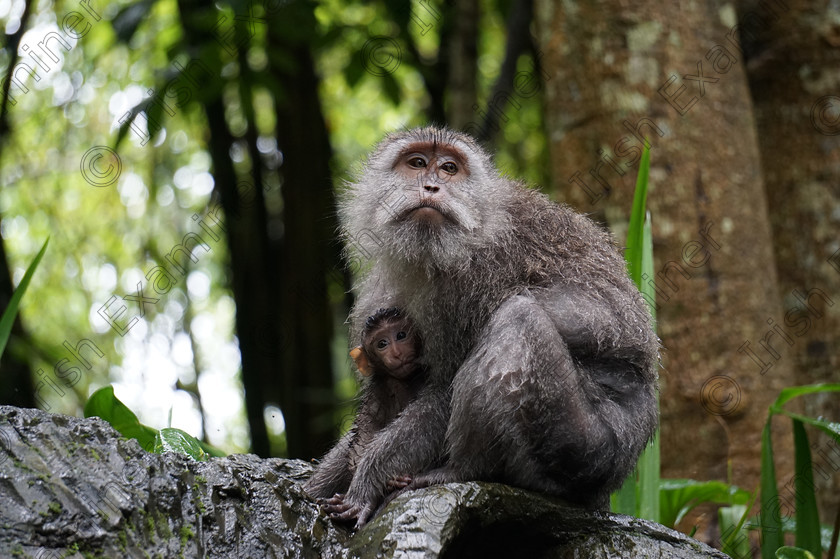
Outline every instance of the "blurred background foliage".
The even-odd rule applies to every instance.
[[[0,312],[48,235],[51,242],[25,297],[0,367],[0,402],[77,415],[94,390],[109,384],[146,426],[181,428],[226,451],[311,459],[325,451],[352,416],[356,381],[350,367],[344,321],[353,299],[348,293],[356,263],[342,263],[335,233],[335,194],[385,132],[434,122],[473,132],[494,152],[498,167],[607,224],[623,240],[638,163],[618,151],[642,131],[653,143],[648,206],[652,213],[658,325],[662,341],[662,469],[665,477],[728,481],[752,491],[758,485],[760,438],[769,407],[783,386],[838,381],[840,266],[840,73],[840,10],[829,0],[659,2],[602,0],[558,4],[552,0],[378,1],[228,0],[208,4],[195,0],[0,0]],[[821,512],[833,514],[840,501],[840,445],[815,435],[814,446]],[[774,427],[780,485],[793,476],[790,427]],[[837,417],[837,396],[820,396],[803,405],[811,416]],[[701,526],[697,536],[712,542],[715,514],[701,508],[683,527]]]
[[[426,123],[429,101],[420,67],[431,67],[439,57],[440,37],[437,27],[426,33],[391,11],[408,13],[394,3],[300,2],[291,7],[283,3],[236,2],[196,7],[184,15],[175,0],[88,3],[96,19],[78,2],[0,2],[0,21],[5,33],[0,65],[7,77],[12,62],[32,65],[39,80],[18,70],[9,87],[0,147],[0,231],[14,285],[48,234],[54,239],[22,305],[22,334],[12,338],[6,359],[25,363],[33,375],[29,393],[3,393],[6,402],[33,403],[40,370],[49,375],[63,358],[73,360],[59,370],[78,369],[61,380],[78,381],[57,390],[42,383],[34,403],[48,410],[78,416],[87,397],[97,388],[112,382],[118,395],[152,427],[179,426],[230,452],[250,449],[243,395],[229,248],[224,241],[212,243],[210,251],[195,249],[197,259],[166,295],[152,293],[144,276],[192,231],[201,234],[191,216],[205,213],[219,198],[204,106],[218,94],[232,138],[228,156],[240,181],[253,182],[247,134],[254,132],[263,174],[266,213],[279,214],[282,153],[277,146],[275,100],[288,95],[286,84],[267,71],[272,55],[278,64],[296,65],[293,54],[269,47],[268,26],[287,36],[303,33],[291,20],[311,17],[311,28],[300,40],[311,45],[325,123],[334,155],[327,168],[309,169],[313,175],[329,175],[337,184],[348,177],[385,131]],[[539,97],[524,104],[519,118],[506,123],[499,140],[501,168],[534,183],[546,183],[545,151]],[[478,39],[478,89],[485,97],[496,80],[504,53],[506,2],[486,2]],[[333,371],[341,402],[339,419],[353,412],[349,401],[355,391],[342,324],[347,308],[345,281],[331,281],[329,299],[335,324],[335,340],[323,340],[333,354]],[[421,61],[405,56],[393,75],[371,75],[358,54],[373,36],[398,36],[405,27]],[[138,281],[144,285],[144,296],[160,298],[123,337],[96,312],[112,297],[136,294]],[[84,153],[97,146],[116,147],[122,169],[115,184],[102,187],[90,185],[79,170]],[[209,70],[209,80],[197,87],[180,80],[177,97],[152,103],[190,60],[198,59]],[[265,401],[275,453],[284,452],[284,424],[277,402]],[[86,354],[93,368],[80,367],[62,343],[90,339],[106,356]],[[61,30],[63,19],[73,11],[84,16],[88,31],[76,41]],[[49,69],[45,71],[22,52],[12,59],[13,37],[22,31],[18,46],[31,45]],[[55,64],[34,46],[50,33],[61,33],[70,49],[48,39],[47,46],[61,60]],[[250,12],[253,18],[240,38],[233,36],[236,17]],[[137,303],[122,301],[128,308],[117,322],[123,326],[140,311]],[[139,112],[134,131],[119,122],[129,111]],[[191,41],[184,20],[204,33],[199,43]],[[113,162],[107,155],[95,165],[105,170]],[[333,258],[330,267],[341,271],[341,263]]]

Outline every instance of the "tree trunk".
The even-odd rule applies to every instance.
[[[831,9],[826,1],[786,0],[789,11],[779,10],[779,17],[774,19],[762,11],[757,2],[739,3],[740,33],[755,110],[760,150],[768,198],[777,269],[785,314],[772,316],[787,335],[777,358],[765,351],[759,355],[767,361],[784,361],[793,364],[796,384],[840,382],[840,287],[840,240],[838,233],[840,214],[840,90],[835,75],[840,64],[840,26],[830,18]],[[821,518],[832,518],[840,505],[840,457],[830,450],[836,447],[825,434],[812,433],[815,468],[814,478],[822,510]],[[826,396],[805,400],[806,414],[840,419],[840,398]]]
[[[478,54],[477,45],[479,18],[478,0],[464,0],[454,5],[454,20],[449,45],[449,53],[445,56],[449,57],[447,88],[448,93],[447,114],[447,124],[456,129],[463,129],[471,120],[477,99],[476,87]]]
[[[231,262],[231,283],[236,306],[236,327],[241,359],[246,411],[250,431],[252,450],[262,457],[270,456],[270,447],[263,413],[267,402],[262,379],[273,379],[277,373],[276,356],[265,347],[273,349],[281,346],[277,330],[266,326],[279,318],[279,306],[272,287],[278,283],[270,275],[265,203],[262,189],[254,186],[253,179],[240,181],[229,154],[235,141],[226,123],[221,84],[209,83],[200,97],[208,123],[209,134],[208,147],[213,163],[215,190],[220,199]],[[220,68],[218,52],[221,46],[206,24],[215,10],[195,0],[179,0],[178,4],[186,42],[196,50],[196,57],[204,60],[210,68]],[[208,57],[214,57],[214,62],[209,62]]]
[[[602,218],[617,232],[617,241],[623,246],[643,138],[650,139],[652,160],[648,206],[652,214],[655,266],[656,281],[658,329],[662,341],[661,400],[661,441],[663,476],[726,480],[728,459],[732,464],[733,482],[750,490],[758,486],[760,466],[760,438],[768,407],[782,387],[792,384],[789,363],[755,360],[763,345],[779,351],[784,344],[768,321],[782,317],[752,109],[742,64],[738,60],[737,37],[731,41],[735,17],[732,7],[714,2],[668,3],[605,0],[572,6],[544,0],[535,6],[546,79],[547,125],[555,193],[580,210]],[[777,472],[782,480],[791,473],[791,443],[789,437],[777,437]]]
[[[282,177],[282,222],[281,281],[278,287],[283,313],[284,343],[277,378],[282,388],[281,405],[285,420],[289,456],[308,459],[324,454],[336,439],[335,404],[331,350],[333,316],[327,291],[328,271],[340,269],[334,198],[330,164],[332,153],[318,94],[318,81],[308,43],[316,30],[312,5],[298,2],[286,5],[275,14],[268,28],[270,72],[279,81],[274,95],[277,120],[276,135],[283,160],[279,170]]]
[[[13,324],[10,338],[4,352],[0,353],[0,371],[2,378],[0,385],[0,403],[24,407],[34,407],[36,403],[32,375],[27,362],[20,352],[15,351],[18,341],[26,336],[19,314]],[[9,54],[8,66],[2,76],[11,76],[14,68],[18,61],[18,48],[23,35],[26,31],[31,14],[32,1],[28,0],[25,3],[18,30],[7,37],[6,49]],[[6,309],[14,290],[9,262],[2,239],[0,237],[0,317]],[[9,94],[12,80],[2,80],[0,87],[0,157],[11,133],[8,115],[12,101]]]

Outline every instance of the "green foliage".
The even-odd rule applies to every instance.
[[[647,250],[652,262],[652,246],[645,246],[645,240],[644,223],[649,217],[646,212],[646,201],[648,185],[650,158],[650,149],[646,145],[643,150],[641,161],[639,167],[628,229],[625,257],[628,264],[628,271],[631,278],[643,293],[646,286],[642,284],[644,253]]]
[[[797,547],[783,546],[776,550],[775,555],[776,559],[815,559],[815,556],[808,551]]]
[[[107,421],[123,436],[136,439],[145,450],[159,454],[170,451],[177,452],[191,456],[194,460],[205,461],[208,454],[212,456],[224,456],[224,453],[202,442],[181,430],[174,428],[154,429],[140,423],[136,415],[115,396],[112,386],[106,386],[96,391],[85,404],[84,411],[85,417],[97,416]]]
[[[205,461],[207,456],[202,447],[201,442],[187,433],[177,428],[163,428],[156,434],[154,444],[154,452],[160,454],[167,452],[176,452],[187,455],[198,461]]]
[[[1,357],[9,338],[14,321],[17,314],[19,305],[22,298],[28,287],[32,277],[46,250],[49,241],[48,237],[37,255],[27,269],[21,281],[13,293],[8,305],[0,318],[0,355]]]
[[[750,540],[745,525],[749,510],[747,505],[739,504],[722,507],[718,510],[719,526],[722,542],[721,548],[723,552],[735,558],[744,558],[751,557]]]
[[[649,149],[645,146],[640,164],[630,219],[625,253],[629,274],[647,302],[652,316],[655,320],[655,292],[653,286],[648,283],[642,283],[642,273],[653,278],[653,255],[650,213],[646,211],[646,201],[650,160]],[[636,470],[625,482],[621,489],[611,496],[611,506],[614,511],[655,521],[660,519],[660,452],[658,430],[652,441],[641,455]]]
[[[136,415],[116,397],[112,386],[106,386],[93,393],[83,408],[85,418],[96,416],[108,421],[114,429],[127,438],[135,438],[143,448],[149,451],[153,451],[157,431],[140,423]]]
[[[748,492],[726,483],[718,481],[698,481],[690,479],[662,479],[660,485],[660,515],[657,521],[669,527],[673,527],[682,520],[687,513],[695,507],[703,503],[713,503],[742,506],[748,504],[752,499],[752,495]]]
[[[840,392],[840,384],[816,384],[785,388],[770,408],[762,436],[761,463],[761,511],[759,517],[761,536],[761,559],[772,559],[776,557],[808,557],[802,552],[817,556],[822,556],[822,549],[812,473],[810,448],[803,424],[809,424],[822,430],[840,442],[840,423],[812,418],[785,410],[784,405],[794,398],[819,393]],[[771,433],[771,419],[776,414],[789,416],[793,420],[796,479],[794,487],[797,519],[795,530],[797,548],[783,548],[783,521],[778,493]]]

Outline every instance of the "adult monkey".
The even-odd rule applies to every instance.
[[[410,488],[454,481],[489,480],[553,494],[590,508],[606,507],[609,492],[620,486],[655,430],[657,419],[655,396],[659,347],[645,303],[626,273],[624,262],[609,234],[586,218],[499,174],[487,153],[471,137],[445,129],[430,127],[390,135],[374,150],[358,180],[348,185],[340,206],[342,228],[348,245],[371,257],[372,265],[357,284],[357,302],[351,314],[351,339],[357,339],[365,318],[381,307],[400,307],[414,320],[424,341],[423,359],[429,374],[421,393],[369,445],[340,504],[328,509],[335,517],[364,524],[386,496],[389,479],[412,475]]]

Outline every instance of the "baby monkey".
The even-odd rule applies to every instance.
[[[362,376],[369,378],[363,388],[361,404],[353,425],[349,431],[322,460],[305,486],[306,492],[320,500],[324,508],[335,520],[355,519],[356,511],[343,501],[343,495],[348,489],[360,460],[366,455],[366,450],[378,433],[397,417],[417,395],[424,382],[426,376],[420,361],[422,342],[413,322],[398,308],[380,309],[366,320],[362,332],[362,344],[353,348],[350,354]],[[411,480],[411,476],[401,475],[388,480],[387,487],[391,490],[404,488]]]

